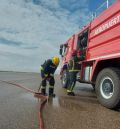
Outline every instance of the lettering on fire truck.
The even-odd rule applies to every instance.
[[[115,17],[110,20],[106,23],[101,26],[95,30],[94,35],[96,35],[100,33],[113,26],[120,22],[120,15],[119,15]]]

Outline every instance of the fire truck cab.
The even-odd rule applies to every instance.
[[[116,108],[120,106],[120,0],[118,0],[110,6],[91,22],[77,33],[76,33],[68,39],[65,43],[60,45],[60,54],[62,58],[62,65],[60,75],[61,73],[61,80],[63,87],[67,87],[69,82],[69,74],[67,66],[69,61],[71,57],[72,51],[75,50],[77,51],[76,55],[79,59],[80,69],[79,76],[80,77],[76,79],[81,83],[87,83],[92,84],[95,89],[97,96],[98,99],[101,104],[106,107],[112,109]]]

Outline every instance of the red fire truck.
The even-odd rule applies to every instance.
[[[65,42],[64,44],[60,45],[60,54],[62,58],[61,78],[63,87],[67,87],[67,86],[69,82],[69,76],[67,67],[68,61],[69,61],[71,57],[72,51],[76,50],[77,51],[76,55],[80,58],[79,65],[80,63],[80,69],[79,76],[80,74],[79,82],[84,83],[92,84],[92,86],[96,88],[95,89],[99,102],[106,107],[112,109],[120,107],[120,0],[118,0],[110,6],[105,10],[91,22],[77,33],[76,33]]]

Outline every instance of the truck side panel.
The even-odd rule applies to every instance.
[[[93,29],[100,25],[100,24],[106,20],[108,19],[106,18],[109,18],[115,15],[115,13],[120,11],[120,0],[117,0],[116,2],[112,4],[109,8],[103,11],[99,16],[94,19],[94,21],[92,21],[91,25],[91,29]]]
[[[88,45],[87,60],[93,60],[97,59],[102,58],[109,55],[109,56],[116,55],[116,54],[120,56],[120,1],[118,1],[115,3],[105,11],[91,23],[90,32],[89,43]]]

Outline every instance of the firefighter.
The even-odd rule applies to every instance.
[[[46,95],[46,81],[49,81],[49,96],[55,96],[54,91],[54,86],[55,82],[54,75],[55,71],[59,64],[59,58],[55,56],[56,57],[54,57],[51,59],[46,60],[44,63],[44,64],[41,65],[41,76],[42,80],[41,93],[44,95]]]
[[[79,66],[78,61],[77,54],[76,50],[73,50],[71,59],[70,59],[68,63],[69,77],[69,83],[67,91],[67,94],[71,96],[75,96],[74,92],[73,91],[74,88],[76,83],[76,78],[77,74],[80,70],[79,71]]]

